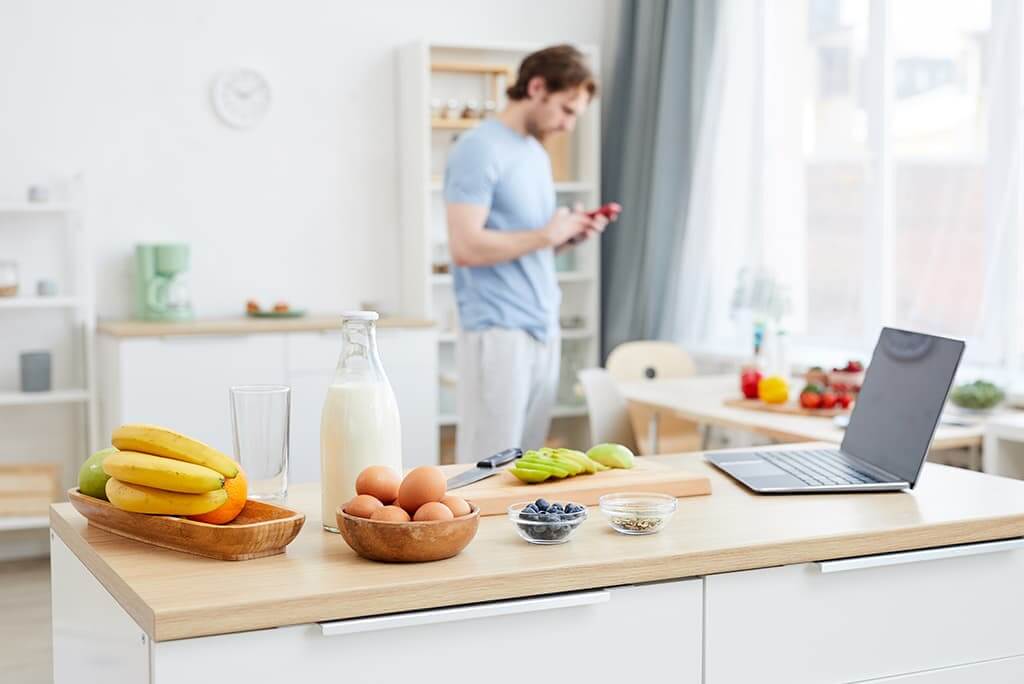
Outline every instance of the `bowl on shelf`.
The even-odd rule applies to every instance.
[[[865,375],[865,371],[829,371],[828,377],[829,386],[834,388],[838,387],[842,387],[855,393],[857,392],[863,383]]]
[[[630,535],[644,535],[653,534],[663,529],[677,508],[677,500],[673,496],[656,493],[640,493],[629,492],[607,494],[599,498],[599,507],[613,529],[620,533]]]
[[[529,513],[523,512],[524,508],[534,502],[522,502],[511,505],[508,509],[508,516],[521,538],[530,543],[545,545],[560,544],[568,541],[573,534],[588,517],[586,507],[580,506],[581,510],[567,514]]]
[[[441,560],[458,555],[472,540],[478,531],[480,509],[470,502],[471,513],[447,521],[391,522],[357,517],[346,513],[339,507],[336,513],[338,529],[347,544],[359,555],[370,560],[385,562],[423,562]]]

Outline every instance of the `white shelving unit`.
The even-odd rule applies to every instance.
[[[495,99],[499,111],[504,105],[502,73],[513,73],[524,56],[543,46],[535,45],[461,44],[418,42],[404,47],[399,54],[399,80],[400,218],[403,234],[401,293],[404,313],[438,321],[439,428],[456,428],[454,374],[457,320],[451,272],[434,272],[448,263],[448,251],[441,178],[448,149],[458,135],[480,123],[473,120],[444,120],[431,117],[431,100]],[[555,418],[569,420],[587,416],[576,386],[575,370],[598,365],[599,346],[596,333],[600,328],[600,257],[598,240],[591,240],[556,259],[559,268],[558,279],[563,291],[563,370]],[[591,209],[600,205],[600,100],[593,101],[568,141],[554,142],[549,147],[561,160],[553,164],[558,205],[570,206],[578,202]],[[580,47],[592,65],[601,64],[596,48]]]
[[[98,440],[95,384],[94,349],[95,313],[89,243],[83,214],[83,188],[80,180],[72,180],[67,187],[68,201],[44,203],[0,202],[0,251],[16,260],[27,259],[35,269],[57,279],[62,293],[57,297],[22,295],[0,298],[0,328],[16,332],[18,336],[0,336],[0,351],[17,366],[17,354],[30,348],[50,348],[51,343],[69,357],[52,360],[54,390],[43,392],[21,392],[15,387],[0,387],[0,423],[8,411],[20,411],[21,420],[32,421],[23,410],[63,405],[80,405],[66,425],[53,425],[53,431],[66,435],[75,448],[69,453],[51,453],[46,447],[37,451],[24,448],[31,434],[13,437],[18,425],[0,435],[0,460],[4,463],[49,461],[60,463],[64,485],[76,480],[79,465],[89,450],[96,449]],[[0,517],[0,531],[45,528],[49,524],[46,516]],[[21,272],[20,289],[31,292],[35,289],[31,273]],[[64,324],[51,316],[66,316]],[[30,254],[21,253],[22,248],[31,250]],[[39,435],[50,440],[54,435]]]

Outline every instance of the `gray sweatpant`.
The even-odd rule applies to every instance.
[[[508,448],[536,449],[542,446],[547,436],[558,386],[561,342],[557,335],[541,343],[522,330],[493,328],[481,331],[460,331],[457,346],[458,383],[457,388],[457,409],[459,420],[457,431],[457,461],[461,463],[474,462]]]

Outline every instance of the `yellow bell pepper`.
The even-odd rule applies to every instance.
[[[760,380],[758,384],[758,395],[761,400],[767,403],[774,404],[779,404],[784,403],[788,400],[789,390],[788,385],[785,379],[779,376],[769,376]]]

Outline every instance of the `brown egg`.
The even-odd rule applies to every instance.
[[[367,467],[358,475],[355,485],[357,494],[366,494],[376,498],[386,505],[391,503],[397,498],[401,479],[399,475],[389,467],[377,465]]]
[[[357,496],[345,504],[343,511],[350,515],[362,518],[371,518],[376,511],[383,507],[382,502],[373,496],[362,494]]]
[[[439,502],[446,492],[446,480],[441,470],[434,466],[419,466],[410,471],[405,477],[401,484],[398,497],[402,503],[402,507],[411,514],[416,512],[423,504],[431,502]]]
[[[403,509],[393,505],[385,506],[378,509],[370,516],[372,520],[394,522],[409,522],[411,519],[408,513]]]
[[[454,516],[451,510],[445,504],[438,502],[429,502],[424,504],[418,509],[413,517],[413,521],[437,521],[452,520]]]
[[[463,499],[457,496],[448,494],[441,499],[441,503],[448,507],[452,512],[455,517],[460,517],[464,515],[468,515],[471,511],[470,505]]]

